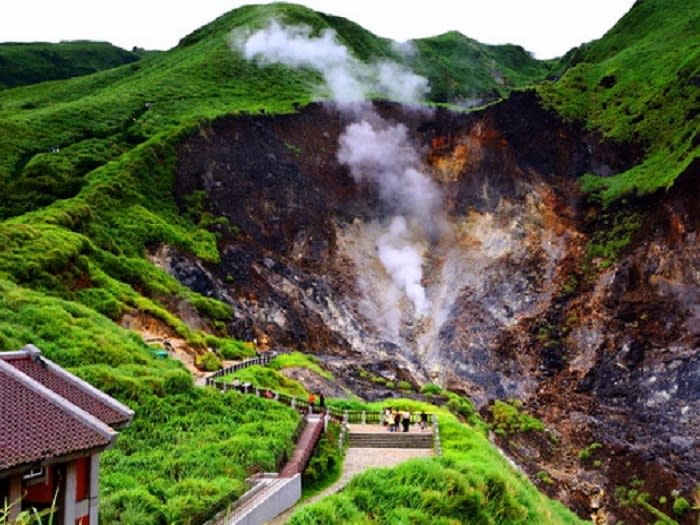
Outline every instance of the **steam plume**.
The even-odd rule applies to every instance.
[[[420,156],[408,139],[408,130],[403,124],[391,125],[365,107],[352,107],[351,103],[365,101],[372,95],[412,103],[422,100],[429,89],[427,80],[399,64],[387,61],[367,65],[353,57],[347,47],[339,43],[333,30],[327,28],[315,37],[307,26],[284,26],[272,20],[267,27],[254,32],[237,32],[232,35],[231,46],[247,59],[263,65],[278,64],[315,70],[323,76],[325,87],[334,101],[340,104],[341,109],[352,110],[356,121],[348,126],[339,139],[338,161],[348,167],[355,181],[375,186],[388,213],[388,219],[376,241],[377,256],[396,288],[386,291],[381,298],[391,332],[397,332],[400,312],[396,307],[399,290],[412,302],[417,317],[425,313],[429,303],[421,282],[423,254],[440,227],[436,218],[443,199],[434,181],[420,171]],[[401,47],[403,54],[413,52],[413,48],[406,44]],[[363,118],[357,116],[364,111]]]
[[[416,315],[423,315],[429,303],[422,285],[422,253],[438,228],[435,218],[442,199],[439,189],[434,182],[417,168],[420,162],[418,154],[408,141],[408,130],[403,124],[390,125],[373,114],[374,125],[366,120],[349,125],[339,139],[340,147],[337,156],[340,163],[348,166],[355,182],[368,182],[376,186],[383,202],[393,216],[385,233],[379,237],[377,244],[378,256],[396,286],[403,290],[414,305]]]
[[[242,54],[248,60],[253,60],[263,65],[269,65],[278,63],[297,68],[310,68],[321,74],[333,100],[340,103],[347,103],[366,100],[371,93],[403,102],[417,102],[423,98],[428,89],[428,81],[401,65],[387,61],[376,64],[364,64],[352,56],[347,47],[337,41],[336,34],[332,29],[325,29],[317,36],[312,36],[312,30],[306,26],[282,26],[279,22],[272,20],[267,27],[251,33],[247,31],[233,32],[231,40],[231,47]]]
[[[413,304],[417,315],[422,315],[429,304],[423,287],[421,283],[422,277],[422,254],[411,238],[405,217],[398,216],[393,218],[386,233],[378,239],[378,252],[380,261],[391,276],[394,283],[404,291]]]

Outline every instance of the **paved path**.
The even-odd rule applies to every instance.
[[[353,476],[369,468],[376,467],[390,467],[415,457],[428,457],[433,455],[432,450],[428,449],[403,449],[381,448],[347,448],[342,473],[340,479],[320,493],[306,500],[287,511],[277,516],[274,520],[270,521],[267,525],[283,525],[291,516],[297,510],[302,506],[312,503],[344,488]],[[379,426],[373,425],[374,429]]]

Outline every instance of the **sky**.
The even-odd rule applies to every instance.
[[[319,11],[349,18],[377,35],[399,41],[437,35],[453,29],[486,44],[519,44],[540,59],[555,58],[584,42],[602,37],[631,7],[635,0],[299,0],[295,2]],[[35,41],[52,42],[81,39],[107,41],[126,49],[136,46],[148,49],[168,49],[176,45],[181,38],[232,9],[250,3],[271,3],[266,0],[249,2],[232,0],[14,0],[3,0],[0,9],[0,42],[20,42]]]

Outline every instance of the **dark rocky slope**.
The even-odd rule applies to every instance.
[[[423,283],[430,305],[425,315],[417,316],[403,294],[393,294],[394,312],[387,318],[385,292],[393,286],[377,256],[377,243],[391,210],[370,183],[357,184],[337,159],[338,141],[350,117],[330,106],[312,105],[293,115],[240,117],[218,120],[181,144],[174,192],[183,209],[191,208],[191,195],[203,191],[205,211],[228,219],[229,225],[219,224],[221,264],[205,264],[167,247],[158,247],[161,265],[194,290],[226,300],[236,308],[229,333],[267,347],[288,346],[317,354],[354,390],[375,398],[392,394],[358,375],[360,367],[391,381],[435,382],[469,395],[484,411],[492,400],[517,396],[552,429],[549,434],[527,433],[500,440],[502,445],[531,475],[545,470],[555,483],[541,486],[585,516],[597,509],[612,522],[645,523],[649,516],[639,505],[621,506],[614,488],[643,482],[642,490],[658,497],[677,489],[692,491],[700,467],[696,431],[700,423],[700,374],[697,357],[700,333],[700,255],[696,235],[699,219],[693,196],[698,196],[697,162],[670,192],[628,202],[612,212],[615,217],[634,216],[641,224],[616,263],[608,267],[587,254],[587,246],[605,226],[602,210],[579,193],[575,178],[585,173],[610,175],[637,163],[642,152],[634,144],[614,144],[560,120],[540,107],[534,93],[521,93],[480,112],[466,115],[439,110],[428,112],[380,102],[374,108],[387,122],[404,122],[423,161],[422,169],[441,187],[445,228],[423,244]],[[598,442],[593,459],[579,459],[579,450]]]

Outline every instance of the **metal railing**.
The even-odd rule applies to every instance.
[[[433,449],[436,456],[442,456],[442,450],[441,446],[439,426],[438,422],[438,418],[436,414],[432,414],[432,419],[433,433],[432,431],[433,439]]]
[[[256,365],[267,365],[279,352],[274,353],[265,353],[258,356],[258,357],[243,361],[217,371],[208,376],[206,380],[206,385],[210,386],[219,378],[245,368]]]

